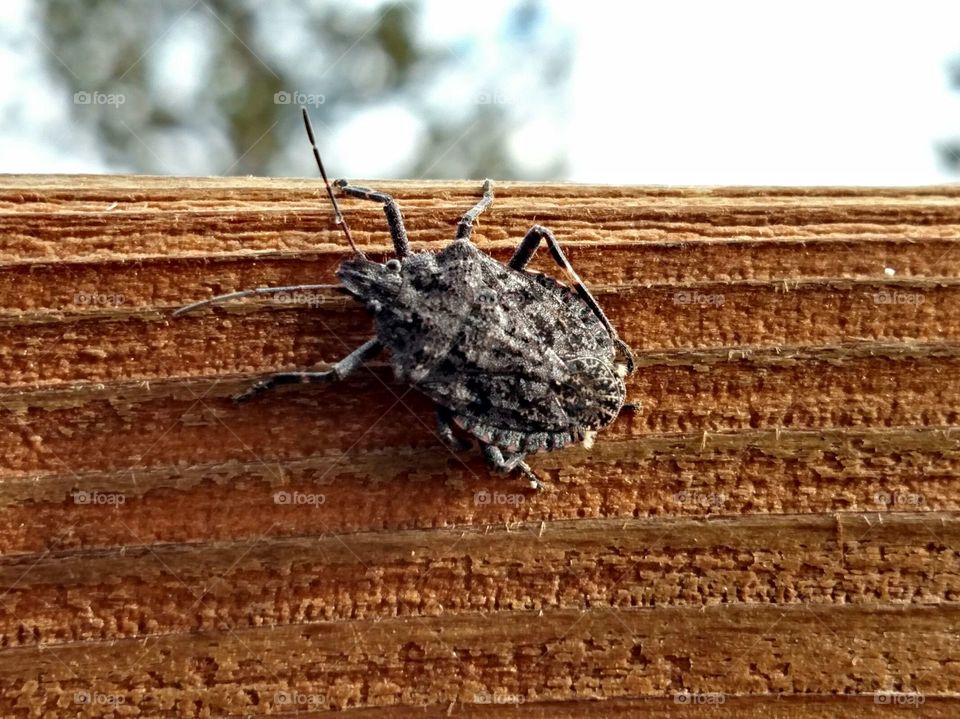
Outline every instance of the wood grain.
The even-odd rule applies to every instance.
[[[328,282],[346,253],[316,180],[88,176],[1,176],[0,198],[0,716],[327,716],[341,713],[361,719],[411,716],[610,717],[620,716],[875,717],[899,710],[912,716],[949,717],[960,712],[960,264],[960,188],[656,188],[495,183],[496,200],[475,231],[478,246],[504,261],[532,223],[548,225],[639,359],[628,389],[638,409],[601,434],[596,444],[530,458],[548,486],[535,496],[515,480],[492,477],[477,456],[448,453],[436,438],[430,402],[392,379],[385,360],[336,387],[286,388],[239,408],[228,397],[260,374],[276,369],[328,365],[372,334],[364,309],[336,293],[242,301],[173,320],[174,307],[222,292],[263,285]],[[480,193],[478,183],[369,182],[399,198],[416,249],[439,249]],[[385,258],[390,240],[378,205],[350,199],[343,204],[354,235],[371,257]],[[535,268],[553,271],[546,252]]]

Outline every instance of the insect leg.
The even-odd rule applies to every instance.
[[[174,311],[172,316],[176,317],[212,304],[216,304],[230,300],[249,296],[273,294],[288,292],[299,292],[323,289],[342,289],[342,285],[330,284],[316,284],[314,285],[303,285],[268,287],[262,287],[227,293],[202,300],[183,306]]]
[[[450,409],[437,404],[437,431],[440,438],[448,448],[455,452],[461,452],[473,446],[469,441],[457,436],[453,432],[453,423],[452,419],[453,415]]]
[[[233,400],[238,403],[242,403],[263,392],[282,384],[305,383],[320,383],[343,379],[381,351],[382,345],[378,339],[372,338],[338,362],[329,370],[320,372],[302,371],[275,373],[262,378],[245,391],[233,396]]]
[[[473,228],[473,223],[476,219],[493,201],[493,194],[492,183],[489,179],[485,179],[483,185],[483,198],[470,210],[464,214],[458,225],[456,240],[470,240]]]
[[[348,180],[338,179],[333,184],[348,196],[382,203],[394,246],[396,258],[403,260],[409,253],[409,243],[402,216],[399,206],[390,195],[367,188],[349,185]]]
[[[532,489],[542,489],[542,482],[532,470],[523,460],[525,455],[520,453],[504,456],[503,452],[498,447],[488,444],[483,446],[483,452],[488,464],[492,470],[500,474],[508,474],[514,470],[519,470],[527,479]]]
[[[623,354],[627,362],[628,372],[632,372],[636,364],[629,346],[620,339],[599,305],[584,284],[565,256],[554,234],[548,229],[539,225],[534,225],[526,234],[508,264],[514,270],[522,270],[534,255],[542,240],[546,240],[550,253],[554,260],[564,271],[574,290],[600,320]]]

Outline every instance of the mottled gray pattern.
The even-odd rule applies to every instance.
[[[457,240],[438,253],[425,252],[410,254],[399,267],[393,262],[390,267],[358,258],[345,261],[337,273],[345,288],[366,302],[374,317],[380,342],[389,350],[397,379],[410,383],[451,412],[454,422],[484,443],[494,445],[511,454],[558,448],[583,439],[585,431],[598,430],[616,418],[625,398],[625,385],[615,362],[617,346],[598,317],[573,290],[544,275],[508,267],[483,254],[469,241]]]

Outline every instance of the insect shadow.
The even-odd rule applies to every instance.
[[[390,195],[340,180],[329,183],[306,109],[302,117],[334,214],[354,254],[335,271],[340,283],[245,289],[196,302],[175,310],[175,317],[215,303],[248,296],[336,289],[365,304],[375,323],[376,334],[326,371],[292,371],[269,374],[232,398],[241,403],[282,384],[330,382],[343,379],[387,348],[395,375],[436,402],[438,436],[454,452],[474,446],[461,435],[475,437],[490,468],[501,475],[519,471],[534,489],[543,486],[525,460],[527,454],[558,449],[579,442],[590,448],[597,431],[614,421],[625,405],[625,377],[636,369],[634,357],[567,259],[552,231],[537,224],[530,228],[506,265],[481,252],[470,239],[476,219],[494,200],[492,181],[483,182],[481,199],[459,219],[455,239],[439,252],[411,250],[399,205]],[[333,187],[345,196],[382,204],[393,245],[395,256],[382,263],[370,261],[356,244],[340,210]],[[543,241],[569,284],[525,268]]]

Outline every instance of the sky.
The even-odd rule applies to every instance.
[[[562,18],[582,20],[573,82],[574,110],[570,128],[572,176],[581,181],[683,184],[925,184],[957,179],[939,167],[934,144],[960,134],[960,93],[950,91],[947,62],[960,56],[960,2],[813,2],[688,2],[622,3],[631,13],[619,23],[599,22],[594,14],[565,3],[556,5]]]
[[[957,180],[939,164],[935,144],[960,135],[960,93],[949,88],[948,63],[960,57],[960,2],[698,2],[549,1],[549,22],[573,36],[575,53],[564,118],[533,117],[507,141],[530,164],[545,160],[558,145],[568,151],[567,181],[624,184],[841,184],[886,185],[926,184]],[[30,0],[0,1],[0,32],[16,41],[0,50],[5,79],[0,86],[0,172],[117,172],[101,160],[93,140],[72,126],[62,87],[53,86],[43,71],[45,49],[30,22]],[[449,39],[469,36],[480,49],[479,58],[497,53],[497,40],[510,0],[485,0],[481,8],[447,0],[424,1],[421,25],[428,34]],[[397,159],[375,143],[351,141],[388,122],[403,136],[405,117],[393,106],[362,113],[337,131],[337,147],[350,147],[350,174],[372,177],[396,167]],[[50,137],[70,137],[67,146],[53,146]]]

